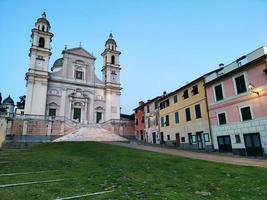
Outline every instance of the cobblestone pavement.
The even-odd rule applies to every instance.
[[[211,153],[194,152],[190,151],[174,149],[163,147],[153,146],[134,143],[109,142],[105,143],[129,148],[136,149],[144,150],[148,151],[161,153],[166,154],[183,157],[202,160],[211,161],[221,163],[225,163],[237,165],[247,166],[262,167],[267,168],[267,160],[263,159],[257,159],[249,158],[234,156],[228,156]]]

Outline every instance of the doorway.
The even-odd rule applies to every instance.
[[[163,144],[164,142],[164,133],[162,131],[160,134],[160,143]]]
[[[96,123],[97,123],[101,122],[99,121],[102,120],[102,112],[97,112],[96,115]]]
[[[154,132],[153,131],[152,136],[153,144],[156,144],[156,133]]]
[[[202,133],[204,132],[196,132],[196,137],[198,149],[203,149],[204,147],[203,146],[203,142]]]
[[[217,137],[218,143],[219,152],[232,152],[232,148],[230,136],[228,135],[224,136],[219,136]]]
[[[246,150],[247,154],[247,156],[263,156],[263,152],[261,142],[259,133],[252,133],[250,134],[245,134],[243,135],[245,143]]]
[[[180,134],[178,133],[176,133],[176,146],[179,147],[180,147]]]
[[[73,118],[74,120],[78,120],[79,123],[81,120],[81,108],[74,108],[73,113]]]

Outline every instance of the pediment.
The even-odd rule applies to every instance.
[[[83,48],[82,47],[78,47],[78,48],[67,49],[62,52],[65,53],[66,53],[75,55],[85,57],[91,59],[95,59],[93,60],[97,59],[90,53]]]

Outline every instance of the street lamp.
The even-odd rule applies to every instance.
[[[253,84],[249,83],[248,88],[248,90],[252,93],[254,93],[258,95],[259,97],[259,92],[257,91],[255,91],[255,86]]]

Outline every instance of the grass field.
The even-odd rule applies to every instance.
[[[225,200],[236,199],[249,200],[258,199],[262,200],[267,199],[267,169],[251,167],[245,167],[201,161],[130,149],[114,146],[89,142],[85,143],[53,143],[36,146],[25,150],[6,150],[0,151],[0,185],[16,183],[62,179],[65,179],[60,182],[42,183],[38,184],[0,188],[0,200],[31,199],[53,199],[89,193],[114,190],[114,192],[81,198],[82,199],[172,199],[178,200],[183,199],[220,199]],[[2,175],[9,173],[40,172],[44,171],[45,172],[32,174]]]

